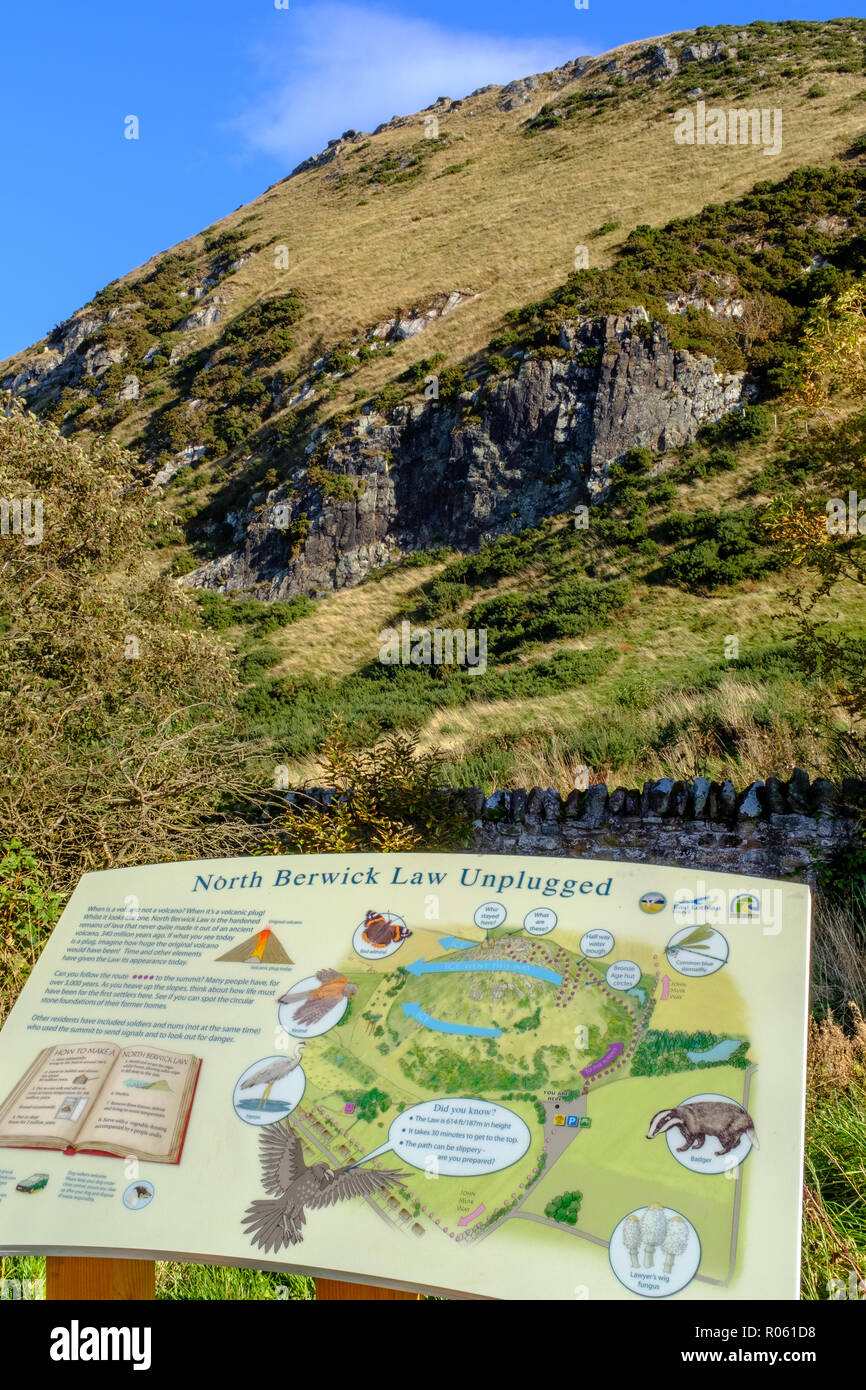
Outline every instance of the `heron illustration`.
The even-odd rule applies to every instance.
[[[350,1165],[334,1170],[323,1160],[308,1166],[304,1161],[300,1139],[286,1119],[262,1130],[260,1137],[260,1157],[263,1186],[272,1198],[253,1201],[244,1215],[243,1224],[253,1243],[266,1252],[301,1242],[306,1210],[322,1208],[352,1197],[367,1196],[381,1189],[383,1184],[396,1183],[409,1174],[396,1170],[365,1170]]]
[[[269,1062],[251,1076],[241,1083],[240,1089],[248,1089],[262,1084],[265,1088],[256,1109],[262,1109],[266,1104],[274,1084],[289,1075],[300,1065],[303,1050],[306,1046],[306,1042],[300,1041],[297,1045],[294,1057],[278,1058]]]

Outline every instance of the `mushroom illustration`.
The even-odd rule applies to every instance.
[[[661,1204],[655,1202],[645,1210],[640,1222],[641,1232],[645,1246],[644,1261],[644,1266],[650,1268],[654,1266],[655,1248],[663,1243],[667,1229],[667,1221]]]
[[[639,1219],[634,1213],[626,1218],[622,1233],[623,1241],[630,1254],[632,1268],[640,1268],[639,1251],[641,1240],[641,1228]]]
[[[682,1217],[673,1215],[668,1223],[667,1230],[662,1247],[665,1254],[664,1272],[670,1274],[676,1257],[685,1250],[689,1237],[688,1228]]]

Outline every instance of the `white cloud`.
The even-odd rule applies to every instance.
[[[295,162],[317,151],[347,128],[369,131],[395,114],[408,114],[426,107],[442,94],[458,99],[483,84],[500,83],[552,68],[588,51],[579,38],[519,39],[448,29],[427,20],[339,2],[275,12],[273,22],[287,27],[272,48],[258,47],[255,55],[260,66],[260,92],[230,128],[240,133],[250,149]]]

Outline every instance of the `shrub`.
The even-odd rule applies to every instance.
[[[252,683],[260,679],[268,669],[282,660],[284,653],[278,648],[266,645],[254,649],[245,654],[239,663],[239,676],[245,682]]]
[[[443,368],[439,375],[438,381],[439,389],[439,395],[441,399],[456,399],[467,387],[465,369],[461,364]]]
[[[184,552],[174,558],[171,565],[171,573],[176,576],[182,576],[188,574],[198,567],[198,562],[193,556],[188,553]]]
[[[343,501],[357,499],[366,490],[366,480],[352,474],[338,474],[314,464],[308,468],[306,478],[308,485],[319,491],[324,501]]]
[[[697,537],[694,541],[677,547],[668,558],[664,569],[668,578],[688,589],[699,591],[736,583],[746,579],[754,579],[780,566],[780,555],[764,548],[762,543],[766,538],[754,513],[745,508],[737,513],[696,512],[692,520],[692,534]]]
[[[65,888],[85,870],[236,849],[246,841],[224,808],[244,780],[232,741],[234,683],[227,657],[213,637],[198,628],[195,600],[166,576],[151,574],[142,562],[154,532],[164,523],[164,505],[136,480],[135,459],[108,439],[84,448],[8,402],[9,415],[0,414],[0,489],[8,495],[23,486],[43,498],[48,523],[40,545],[5,547],[6,582],[0,594],[0,628],[14,629],[16,641],[0,643],[0,686],[7,694],[0,716],[0,748],[9,785],[19,793],[2,799],[0,836],[26,843],[58,888]],[[127,659],[126,633],[136,636],[138,659]]]
[[[419,753],[416,737],[395,732],[367,749],[355,745],[341,720],[334,720],[320,759],[325,783],[338,793],[330,808],[324,809],[317,803],[278,815],[272,823],[273,834],[263,847],[266,854],[372,851],[404,851],[420,848],[454,848],[466,842],[471,831],[471,820],[463,799],[443,786],[445,780],[437,753]]]

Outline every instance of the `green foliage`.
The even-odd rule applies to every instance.
[[[194,557],[187,552],[183,552],[174,558],[171,565],[171,573],[176,576],[181,577],[191,572],[197,567],[198,563]]]
[[[448,400],[455,399],[467,388],[465,369],[461,364],[443,368],[438,379],[440,399]]]
[[[706,444],[729,443],[736,445],[747,442],[753,444],[763,442],[771,434],[773,427],[773,414],[766,406],[750,405],[727,415],[717,423],[702,426],[698,434],[699,441]]]
[[[547,592],[539,593],[510,592],[475,605],[466,616],[466,627],[488,630],[488,650],[500,655],[526,643],[577,637],[605,624],[613,613],[621,608],[628,599],[629,586],[626,580],[617,580],[610,583],[572,578],[560,582]]]
[[[339,1091],[338,1093],[345,1102],[354,1103],[355,1107],[352,1119],[371,1123],[375,1121],[379,1114],[384,1115],[390,1108],[393,1102],[390,1096],[374,1086],[364,1092],[351,1092]]]
[[[534,1031],[539,1028],[541,1020],[541,1006],[539,1005],[533,1013],[515,1021],[512,1027],[517,1031],[523,1032]]]
[[[321,493],[322,498],[325,502],[352,500],[356,499],[366,490],[366,480],[352,474],[338,474],[330,471],[319,465],[313,464],[308,468],[306,478],[307,484]]]
[[[197,625],[195,602],[167,577],[150,573],[142,561],[165,518],[162,504],[135,478],[133,459],[112,441],[100,439],[86,450],[8,401],[8,414],[0,413],[0,491],[4,496],[26,495],[42,497],[45,517],[42,544],[29,546],[11,537],[4,542],[5,583],[0,594],[0,687],[6,694],[0,715],[0,745],[9,791],[0,794],[0,836],[25,844],[62,889],[87,869],[180,856],[195,842],[196,852],[219,853],[222,847],[240,842],[223,809],[241,781],[232,747],[234,685],[227,656]]]
[[[657,1030],[647,1030],[640,1038],[633,1055],[631,1071],[634,1076],[666,1075],[681,1071],[700,1070],[723,1065],[738,1067],[744,1070],[749,1064],[748,1058],[749,1040],[743,1040],[735,1052],[721,1062],[704,1061],[690,1062],[686,1054],[690,1052],[705,1052],[725,1040],[724,1036],[701,1030],[689,1033],[679,1031]]]
[[[296,294],[287,293],[259,301],[240,313],[223,331],[221,343],[232,346],[235,362],[267,364],[279,361],[290,353],[295,343],[290,330],[303,314],[303,306]]]
[[[744,198],[708,206],[694,216],[674,221],[663,227],[637,226],[617,249],[613,265],[573,272],[564,285],[547,297],[506,314],[507,330],[491,339],[490,350],[497,352],[508,346],[540,347],[548,343],[563,319],[594,317],[643,304],[653,319],[662,322],[674,346],[711,355],[724,367],[735,370],[752,361],[765,373],[782,365],[799,331],[803,293],[811,294],[812,274],[804,275],[803,266],[821,256],[840,279],[838,289],[866,270],[866,168],[836,166],[797,169],[779,183],[760,182]],[[742,319],[729,319],[692,308],[682,315],[668,313],[665,298],[674,292],[693,293],[718,274],[728,275],[747,305]],[[598,95],[581,91],[564,102],[573,114],[598,105]],[[848,223],[844,239],[819,229],[828,217],[842,217]],[[529,129],[545,124],[544,108]]]
[[[410,1080],[430,1091],[442,1094],[482,1094],[528,1086],[540,1089],[548,1083],[549,1077],[541,1055],[542,1049],[535,1053],[532,1072],[512,1071],[506,1062],[498,1058],[480,1058],[464,1056],[446,1047],[438,1048],[414,1043],[400,1058],[400,1067]]]
[[[388,151],[374,160],[361,164],[357,168],[357,174],[365,176],[366,183],[381,186],[411,182],[421,176],[429,159],[438,151],[447,148],[450,138],[447,132],[443,132],[438,138],[423,138],[411,146],[408,150]],[[354,173],[340,175],[335,183],[338,188],[354,177]]]
[[[583,1194],[577,1191],[567,1191],[553,1198],[546,1205],[544,1211],[547,1217],[556,1221],[573,1226],[577,1224]]]
[[[488,356],[488,365],[491,372],[496,374],[500,374],[509,370],[513,365],[512,361],[498,353],[493,352]]]
[[[692,538],[676,546],[665,562],[664,573],[669,580],[687,589],[698,592],[757,578],[780,568],[782,561],[778,551],[768,548],[760,517],[749,507],[736,512],[724,513],[702,510],[689,514],[673,513],[661,528],[668,539]]]
[[[288,811],[282,810],[272,819],[273,836],[264,845],[264,853],[325,852],[349,853],[361,850],[401,851],[417,848],[452,848],[466,840],[469,824],[466,806],[443,783],[440,758],[434,753],[420,754],[414,736],[395,733],[365,748],[357,747],[341,720],[331,720],[327,739],[319,759],[325,774],[325,785],[335,789],[336,795],[330,807],[301,801]]]
[[[611,465],[609,471],[609,478],[612,483],[618,483],[630,479],[646,476],[651,470],[653,456],[650,449],[643,447],[637,447],[629,450],[622,459]]]
[[[62,899],[53,889],[48,875],[32,851],[15,838],[0,844],[0,1022],[14,997],[23,985],[61,911]]]
[[[284,653],[281,649],[268,645],[264,645],[253,649],[243,655],[239,663],[239,676],[242,681],[251,683],[260,679],[268,669],[283,659]]]
[[[195,595],[200,608],[202,625],[213,631],[224,631],[238,624],[249,626],[255,636],[264,636],[300,619],[313,611],[314,603],[304,596],[296,596],[287,601],[264,602],[252,599],[232,599],[214,591],[202,590]]]
[[[481,674],[463,668],[387,666],[377,662],[340,681],[279,677],[263,680],[239,696],[238,709],[251,731],[276,737],[286,758],[304,756],[321,746],[329,720],[336,715],[357,732],[356,737],[363,740],[391,730],[420,728],[437,709],[459,706],[475,700],[483,701],[533,698],[597,681],[615,658],[614,651],[604,649],[588,651],[563,651],[546,660],[533,663],[515,663]]]

